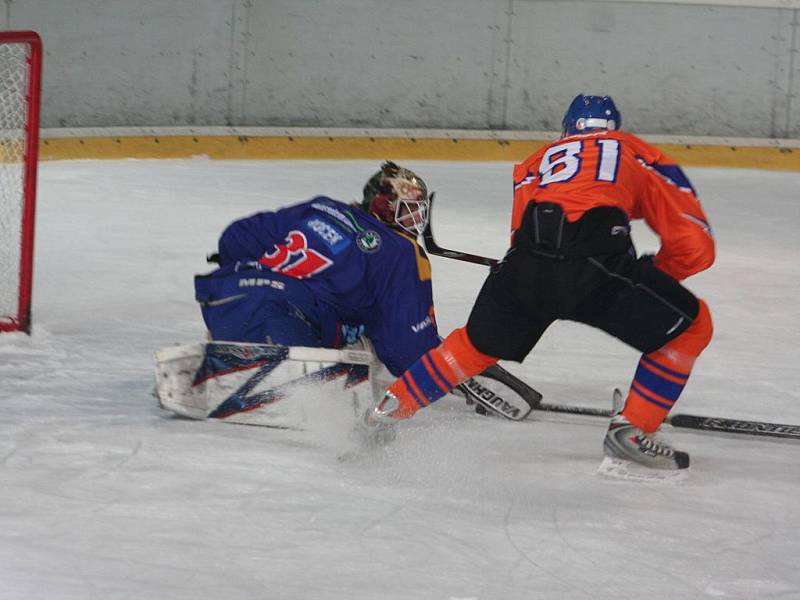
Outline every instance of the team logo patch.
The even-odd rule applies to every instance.
[[[380,248],[382,241],[380,236],[375,230],[368,230],[361,232],[357,235],[356,240],[358,246],[360,250],[366,253],[374,253]]]

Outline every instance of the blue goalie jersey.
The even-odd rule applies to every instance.
[[[362,331],[373,343],[378,357],[393,375],[399,375],[418,358],[439,343],[433,307],[430,263],[415,239],[388,226],[364,211],[324,196],[318,196],[308,201],[271,212],[262,212],[234,222],[226,228],[219,241],[220,274],[237,272],[240,287],[248,272],[271,272],[267,285],[284,293],[302,314],[315,322],[320,332],[319,345],[338,348],[347,342],[341,331]],[[198,301],[208,304],[198,284]]]

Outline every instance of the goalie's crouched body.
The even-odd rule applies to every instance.
[[[271,212],[263,212],[232,222],[221,235],[215,259],[220,268],[195,278],[196,297],[212,340],[219,341],[338,348],[354,342],[362,335],[368,337],[380,362],[396,377],[439,342],[433,307],[430,263],[416,240],[427,223],[431,196],[424,182],[413,172],[386,161],[364,186],[362,202],[349,205],[321,195]]]

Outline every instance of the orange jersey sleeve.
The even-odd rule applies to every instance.
[[[681,169],[659,150],[632,134],[622,131],[598,130],[557,140],[542,148],[514,168],[514,198],[512,210],[512,235],[520,225],[528,202],[555,202],[563,207],[567,220],[574,222],[590,209],[599,206],[616,206],[625,212],[630,220],[643,219],[661,238],[661,248],[655,259],[657,266],[677,279],[681,280],[710,266],[714,259],[714,242],[708,222],[691,185]]]
[[[699,201],[690,187],[683,187],[677,180],[677,175],[674,179],[667,177],[654,177],[651,186],[645,191],[644,198],[640,203],[641,215],[647,224],[660,236],[661,246],[655,258],[655,265],[676,279],[680,281],[711,266],[715,259],[715,244],[711,228]]]

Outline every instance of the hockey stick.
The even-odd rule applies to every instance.
[[[678,413],[667,417],[665,422],[676,428],[684,428],[725,433],[732,433],[793,439],[800,439],[800,425],[785,424],[728,418],[704,416]],[[614,414],[615,410],[571,405],[566,405],[541,402],[541,394],[529,388],[538,395],[539,401],[531,405],[533,410],[590,416],[596,416],[609,418]],[[504,382],[510,386],[521,382],[508,372],[502,369],[493,374],[493,378]],[[622,402],[621,396],[617,402],[621,408]],[[615,389],[615,395],[620,393]]]
[[[524,420],[541,401],[542,395],[537,391],[502,368],[498,365],[493,365],[480,374],[465,381],[457,388],[466,396],[468,404],[472,401],[484,409],[491,411],[509,420],[518,421]],[[524,404],[510,400],[516,396],[523,400]]]
[[[440,256],[477,264],[493,267],[500,261],[495,259],[472,254],[453,250],[445,249],[439,246],[434,239],[432,228],[432,217],[433,197],[431,197],[429,210],[428,221],[423,232],[423,239],[426,251],[432,255]]]
[[[712,417],[681,413],[668,416],[665,422],[676,428],[685,428],[726,433],[733,433],[795,439],[800,439],[800,425],[785,424],[716,417]],[[606,417],[612,416],[613,410],[578,406],[546,403],[540,403],[534,410],[571,414]]]
[[[776,423],[724,418],[700,416],[688,414],[677,414],[671,416],[666,420],[674,427],[679,427],[727,433],[737,433],[753,435],[795,439],[800,440],[800,425],[780,424]]]

